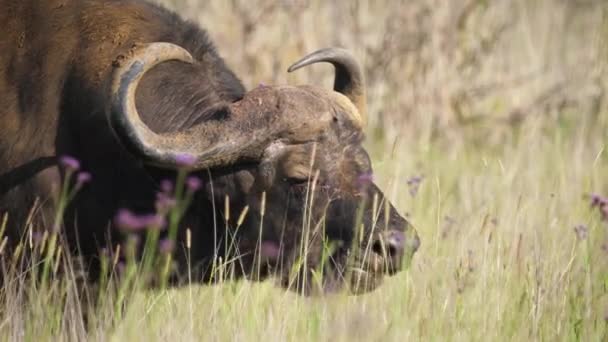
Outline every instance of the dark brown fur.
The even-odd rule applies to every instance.
[[[385,198],[375,184],[360,185],[358,176],[372,172],[368,155],[361,146],[361,127],[348,120],[343,121],[354,108],[344,96],[323,94],[314,88],[257,88],[246,95],[244,87],[221,59],[204,31],[161,7],[137,0],[0,0],[2,30],[0,36],[0,213],[9,212],[9,238],[11,242],[21,239],[29,210],[38,197],[35,230],[47,228],[53,216],[56,187],[61,181],[61,171],[56,165],[56,157],[64,155],[75,156],[92,175],[93,181],[82,189],[65,216],[65,234],[71,248],[76,249],[94,266],[99,249],[117,243],[121,237],[110,223],[118,208],[128,208],[137,212],[152,212],[160,180],[175,177],[174,171],[147,166],[123,147],[112,132],[106,116],[113,68],[135,43],[172,42],[189,51],[198,63],[165,62],[144,75],[136,96],[137,107],[145,124],[158,133],[180,131],[203,122],[238,120],[237,131],[270,126],[264,119],[286,114],[285,122],[293,122],[285,136],[298,143],[280,148],[281,154],[266,156],[261,164],[230,165],[198,174],[204,181],[204,187],[196,196],[180,227],[180,243],[184,241],[185,227],[191,227],[193,246],[191,257],[201,277],[208,276],[204,271],[214,256],[224,256],[224,200],[228,195],[232,214],[228,224],[234,228],[239,212],[249,205],[250,211],[239,233],[239,246],[245,251],[243,266],[248,269],[253,262],[251,252],[259,238],[281,245],[282,257],[272,262],[274,267],[295,262],[302,235],[302,219],[307,205],[304,184],[310,185],[310,156],[315,155],[314,163],[320,175],[309,220],[315,229],[305,238],[311,241],[311,263],[318,263],[327,237],[341,246],[333,255],[334,270],[326,287],[335,287],[344,275],[347,254],[353,244],[368,249],[379,234],[387,231],[410,232],[409,250],[416,251],[418,239],[414,231]],[[354,229],[358,210],[362,210],[367,237],[358,243]],[[318,127],[328,127],[312,141],[298,138],[309,135]],[[401,269],[400,257],[387,269],[390,274]],[[268,201],[266,217],[262,217],[260,202],[265,195]],[[372,201],[375,196],[382,209],[374,218]],[[370,288],[376,287],[378,270],[370,276]],[[281,279],[285,287],[290,285],[287,271]],[[289,115],[305,118],[300,126]],[[227,105],[242,99],[241,103],[226,111]],[[178,253],[177,260],[183,262],[184,254]],[[306,124],[322,120],[323,125]],[[264,98],[264,105],[256,104]]]
[[[188,50],[199,63],[191,65],[175,62],[164,63],[147,74],[139,88],[137,100],[143,119],[153,130],[161,132],[178,130],[222,114],[214,110],[219,104],[232,102],[243,96],[244,88],[236,77],[225,65],[204,31],[163,8],[139,0],[81,0],[0,0],[0,19],[4,26],[0,35],[0,110],[1,133],[0,148],[0,213],[10,212],[10,239],[14,241],[20,238],[24,221],[37,196],[43,204],[51,202],[52,187],[60,182],[59,172],[52,162],[56,156],[73,155],[82,161],[83,168],[91,172],[95,181],[80,195],[83,213],[79,223],[92,239],[82,239],[80,248],[86,253],[95,254],[99,246],[105,245],[106,226],[116,209],[123,206],[148,211],[157,185],[145,169],[119,145],[108,126],[105,114],[108,88],[111,81],[113,61],[135,43],[163,41],[174,43]],[[53,205],[38,216],[41,225],[48,224],[53,214]]]

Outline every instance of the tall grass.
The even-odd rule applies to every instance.
[[[370,117],[366,144],[373,160],[377,180],[388,196],[417,228],[422,244],[409,270],[389,278],[377,291],[361,296],[336,295],[308,298],[278,288],[271,282],[226,281],[216,285],[129,291],[124,305],[113,305],[117,298],[107,298],[105,303],[82,304],[88,294],[79,287],[78,262],[65,253],[53,261],[65,264],[63,277],[52,277],[48,287],[40,287],[10,263],[3,265],[6,282],[0,294],[0,335],[3,339],[140,340],[422,340],[459,341],[482,340],[606,340],[608,333],[608,224],[597,209],[590,206],[590,193],[608,194],[608,108],[606,99],[608,83],[608,7],[604,1],[515,0],[501,1],[358,1],[337,3],[318,1],[163,1],[207,28],[223,56],[249,87],[262,83],[309,83],[330,87],[331,69],[319,66],[307,73],[285,74],[287,65],[305,53],[330,44],[349,47],[364,62],[369,90]],[[33,263],[25,272],[41,267]]]

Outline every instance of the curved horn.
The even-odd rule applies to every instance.
[[[305,56],[293,64],[288,68],[288,72],[292,72],[305,66],[320,62],[327,62],[333,64],[335,68],[334,90],[343,94],[348,97],[358,110],[365,124],[367,118],[366,93],[364,78],[361,67],[353,55],[348,50],[340,48],[325,48],[314,52]]]
[[[137,110],[135,97],[138,84],[145,73],[160,63],[173,60],[194,64],[194,58],[184,49],[171,43],[151,43],[136,46],[123,57],[119,57],[113,77],[111,92],[110,109],[108,115],[109,123],[123,145],[146,163],[166,168],[187,167],[191,169],[202,169],[225,165],[239,161],[255,161],[263,151],[263,147],[274,135],[276,128],[265,121],[260,120],[260,128],[247,130],[247,134],[235,134],[243,130],[242,122],[235,121],[221,122],[213,120],[179,131],[159,134],[152,131],[142,120]],[[227,103],[225,108],[220,105],[218,109],[232,110]],[[232,136],[226,132],[236,132]]]
[[[162,137],[151,130],[142,120],[137,110],[135,96],[138,85],[144,74],[151,69],[161,63],[173,60],[182,61],[188,63],[193,63],[193,59],[189,52],[179,46],[168,43],[152,43],[135,46],[126,56],[119,56],[115,63],[118,65],[114,72],[111,94],[111,108],[109,117],[110,125],[126,147],[146,158],[152,160],[164,160],[170,152],[162,149],[163,144]]]

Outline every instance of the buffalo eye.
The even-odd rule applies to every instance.
[[[308,177],[304,178],[305,177],[288,177],[284,179],[285,182],[291,186],[296,186],[307,185],[309,180]]]

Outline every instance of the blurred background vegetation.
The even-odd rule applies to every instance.
[[[452,145],[464,137],[488,144],[501,144],[528,121],[542,119],[544,124],[568,126],[575,120],[583,119],[593,127],[606,127],[608,103],[608,0],[467,0],[457,1],[435,0],[324,1],[316,0],[232,0],[228,1],[164,0],[164,4],[206,28],[217,45],[220,52],[249,88],[261,83],[323,84],[330,88],[333,73],[329,65],[287,75],[286,68],[304,54],[325,46],[342,46],[354,52],[364,66],[367,79],[370,114],[369,135],[394,141],[402,135],[414,136],[423,141],[437,138]]]

